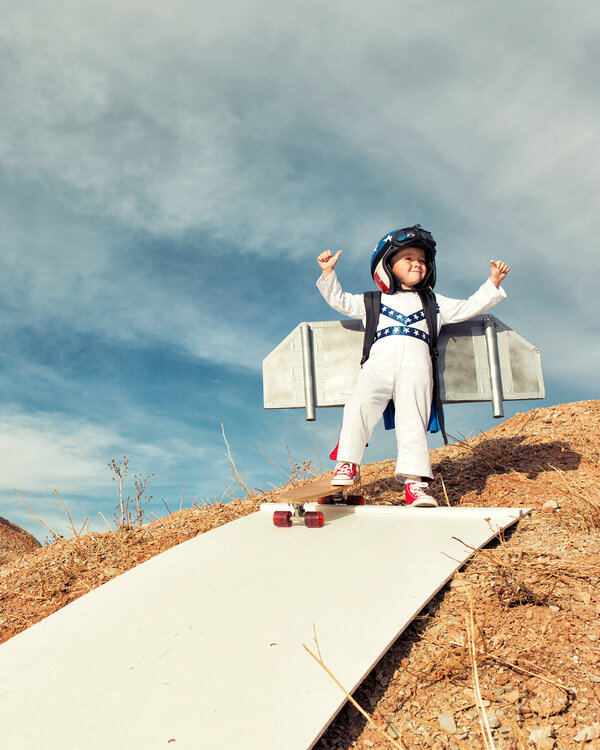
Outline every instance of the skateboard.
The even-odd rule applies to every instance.
[[[310,528],[318,528],[324,526],[324,515],[321,511],[310,510],[306,508],[307,503],[316,500],[317,504],[328,505],[340,505],[344,506],[364,504],[364,499],[361,495],[351,494],[344,494],[345,490],[356,489],[356,485],[344,486],[336,486],[331,484],[332,474],[324,478],[318,479],[301,486],[296,486],[281,492],[278,496],[276,502],[285,503],[291,507],[285,510],[276,510],[273,514],[273,522],[276,527],[291,527],[295,518],[303,519],[306,526]]]

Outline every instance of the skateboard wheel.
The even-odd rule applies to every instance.
[[[305,524],[307,527],[312,528],[322,527],[324,524],[324,517],[323,513],[315,511],[310,512],[306,512],[304,516]]]
[[[347,505],[364,505],[365,503],[364,498],[359,495],[347,495],[344,501]]]
[[[273,514],[273,522],[276,527],[292,527],[292,514],[289,510],[287,511],[275,511]]]
[[[335,500],[335,496],[333,495],[328,495],[318,499],[318,504],[334,504]]]

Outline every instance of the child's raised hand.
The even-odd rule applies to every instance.
[[[491,264],[490,279],[493,284],[498,288],[510,270],[507,264],[499,260],[490,260]]]
[[[335,255],[329,249],[320,253],[317,259],[318,264],[322,270],[323,278],[329,276],[334,269],[343,250],[339,250]]]

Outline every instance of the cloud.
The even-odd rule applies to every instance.
[[[484,188],[492,201],[539,191],[539,200],[564,202],[565,196],[549,178],[561,170],[569,186],[576,180],[583,155],[596,142],[595,115],[589,96],[574,84],[579,70],[567,67],[553,54],[559,33],[574,45],[590,37],[585,25],[565,24],[564,11],[550,27],[550,9],[541,14],[527,5],[516,14],[473,14],[471,4],[376,3],[369,14],[347,4],[281,9],[273,16],[271,2],[230,3],[230,17],[223,7],[176,2],[167,12],[157,4],[121,6],[92,3],[82,6],[62,0],[45,26],[35,23],[42,6],[30,3],[10,16],[4,30],[6,49],[4,62],[7,102],[0,153],[5,170],[19,177],[60,186],[64,198],[82,212],[104,214],[130,228],[171,236],[195,229],[209,229],[214,236],[229,241],[243,233],[248,248],[259,253],[279,241],[311,239],[327,231],[332,216],[349,208],[340,194],[358,186],[339,183],[340,160],[351,158],[370,182],[408,202],[436,203],[454,213],[463,195]],[[359,217],[347,219],[361,238]]]
[[[117,497],[108,463],[113,458],[121,464],[125,453],[130,463],[125,495],[134,493],[133,475],[152,475],[148,492],[154,499],[148,510],[163,516],[165,511],[160,498],[173,505],[175,497],[179,500],[185,487],[188,507],[194,497],[201,498],[212,490],[220,495],[225,489],[227,469],[222,447],[219,425],[215,424],[213,441],[209,442],[166,417],[137,414],[130,408],[116,415],[108,415],[104,423],[61,413],[25,413],[17,407],[2,407],[0,414],[0,514],[36,533],[40,530],[14,492],[15,488],[33,511],[57,532],[66,533],[68,521],[52,491],[55,487],[80,526],[86,515],[90,515],[92,528],[101,529],[105,525],[97,513],[101,510],[111,522]],[[147,436],[147,440],[135,438],[135,432]],[[120,429],[115,422],[115,416],[123,421]]]
[[[3,407],[0,416],[0,492],[11,492],[15,487],[26,493],[38,494],[51,491],[58,483],[67,492],[96,492],[101,485],[106,483],[108,461],[112,458],[119,460],[124,451],[139,467],[135,472],[156,471],[192,457],[199,461],[207,451],[182,439],[167,435],[165,440],[152,442],[136,441],[126,434],[131,428],[124,425],[122,431],[107,422],[102,424],[60,413],[23,413],[20,409]],[[167,419],[152,421],[158,429],[166,429]]]
[[[470,221],[469,206],[478,191],[489,209],[532,198],[542,215],[568,212],[579,219],[589,216],[590,197],[584,185],[594,183],[598,173],[585,157],[597,143],[596,110],[589,92],[577,84],[581,63],[574,57],[554,54],[558,41],[572,49],[590,42],[589,28],[556,5],[525,4],[514,14],[504,12],[473,13],[472,4],[375,3],[368,14],[348,3],[273,10],[272,2],[228,3],[230,14],[212,4],[174,3],[168,11],[156,3],[121,6],[86,2],[84,6],[62,0],[45,26],[35,23],[42,6],[32,3],[10,15],[4,30],[6,99],[0,153],[5,170],[19,178],[59,187],[62,199],[84,214],[105,215],[127,228],[173,238],[194,230],[209,231],[217,241],[244,238],[246,250],[262,254],[282,245],[296,253],[343,218],[356,241],[373,236],[371,226],[404,203],[408,208],[442,212]],[[372,215],[352,211],[366,199]],[[352,163],[353,180],[339,181]]]

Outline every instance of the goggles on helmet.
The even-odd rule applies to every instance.
[[[412,243],[406,241],[415,241],[418,247],[418,242],[428,243],[434,246],[436,244],[432,234],[428,231],[421,228],[419,224],[408,229],[401,229],[388,236],[392,246],[401,248],[407,246]]]
[[[426,254],[427,274],[424,280],[419,284],[417,288],[434,287],[436,276],[435,261],[436,243],[431,233],[418,224],[414,226],[397,230],[383,237],[374,249],[371,262],[371,274],[376,284],[383,292],[392,294],[402,289],[392,270],[391,261],[395,253],[404,248],[414,246],[423,248]]]

